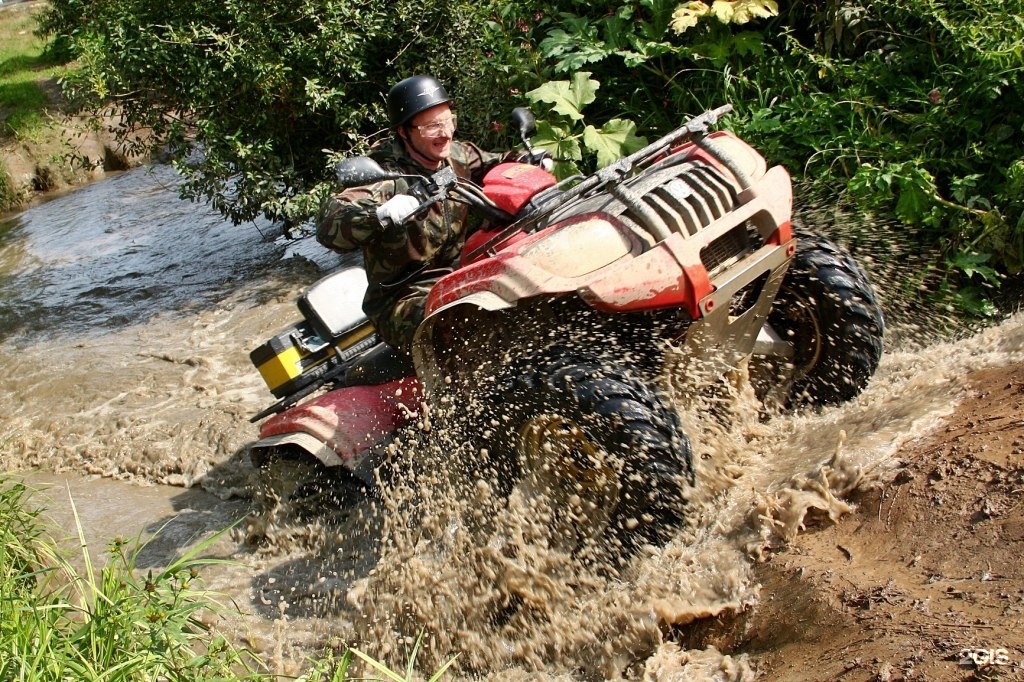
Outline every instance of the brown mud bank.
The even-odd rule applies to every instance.
[[[105,125],[51,111],[49,125],[30,140],[0,139],[0,182],[7,182],[6,192],[0,187],[0,197],[7,197],[6,205],[0,201],[0,212],[22,210],[62,192],[105,178],[108,174],[139,166],[145,160],[129,156]],[[56,90],[58,86],[48,82],[46,90]]]
[[[745,615],[698,625],[683,637],[684,643],[747,653],[762,680],[1024,680],[1024,458],[1024,364],[984,369],[964,377],[965,395],[942,426],[897,451],[895,477],[849,497],[855,509],[835,523],[811,516],[805,521],[809,529],[776,549],[754,571],[762,586],[760,602]]]

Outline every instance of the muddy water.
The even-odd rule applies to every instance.
[[[319,263],[297,255],[305,247],[284,240],[268,225],[231,226],[201,207],[177,200],[172,172],[161,167],[133,171],[66,195],[0,223],[0,363],[4,378],[0,391],[7,415],[0,434],[4,468],[42,468],[185,486],[198,482],[243,447],[252,431],[245,418],[268,402],[246,353],[291,319],[294,293],[317,277]]]
[[[494,678],[599,679],[618,678],[751,679],[756,675],[745,651],[683,650],[672,642],[673,627],[755,606],[762,596],[750,570],[763,550],[798,533],[808,510],[835,515],[848,508],[843,494],[887,475],[899,445],[932,429],[954,408],[961,376],[974,369],[1024,361],[1024,320],[1019,315],[986,330],[945,340],[935,332],[952,318],[894,293],[909,260],[928,256],[899,250],[891,235],[876,227],[870,235],[846,235],[879,284],[894,333],[881,368],[869,389],[852,404],[811,415],[789,415],[762,422],[744,391],[732,395],[729,419],[713,419],[677,385],[678,407],[694,441],[701,483],[691,500],[691,524],[665,547],[653,549],[614,575],[581,567],[560,552],[529,542],[543,534],[520,499],[491,519],[503,530],[482,543],[471,518],[488,503],[486,485],[447,488],[458,477],[443,468],[466,442],[457,425],[432,425],[398,453],[439,462],[426,481],[409,486],[429,502],[410,517],[400,488],[380,504],[359,506],[350,513],[272,528],[264,545],[247,544],[244,524],[216,539],[207,552],[236,562],[207,572],[207,584],[234,599],[247,616],[220,624],[268,655],[277,671],[296,674],[311,651],[340,642],[353,643],[397,667],[404,665],[416,634],[426,633],[420,666],[430,672],[456,653],[461,671]],[[0,222],[0,398],[7,414],[0,428],[0,468],[27,473],[53,501],[53,517],[69,536],[75,531],[68,498],[73,499],[89,542],[100,547],[113,537],[155,537],[140,557],[141,566],[158,566],[196,542],[247,516],[250,469],[243,450],[256,432],[247,417],[267,405],[269,398],[246,353],[294,319],[293,297],[332,262],[316,245],[285,240],[269,225],[227,226],[210,212],[177,200],[170,172],[128,172]],[[836,217],[815,213],[807,218],[831,225]]]

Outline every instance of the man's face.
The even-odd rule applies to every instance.
[[[444,160],[450,156],[452,141],[455,129],[455,119],[449,105],[445,103],[434,106],[419,113],[411,119],[410,124],[405,130],[407,143],[414,158],[428,168],[438,168]]]

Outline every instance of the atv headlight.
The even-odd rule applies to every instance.
[[[592,214],[572,219],[554,227],[549,235],[524,249],[520,255],[535,265],[557,276],[571,278],[583,276],[606,266],[632,252],[632,244],[626,235],[604,216]]]

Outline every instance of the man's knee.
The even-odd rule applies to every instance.
[[[386,342],[397,350],[410,356],[413,339],[416,330],[424,318],[425,297],[415,300],[403,300],[393,311],[386,321],[383,330],[378,330]]]

